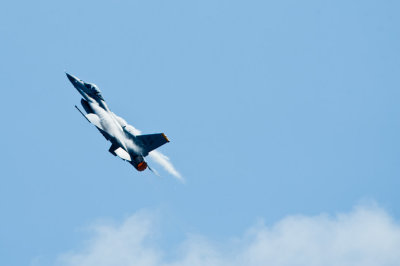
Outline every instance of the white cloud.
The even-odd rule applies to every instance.
[[[158,220],[148,213],[141,212],[131,216],[120,225],[100,225],[94,226],[94,235],[82,250],[70,252],[61,256],[56,264],[67,266],[137,265],[148,266],[156,265],[173,266],[187,265],[228,266],[248,265],[253,266],[263,265],[276,266],[290,265],[325,266],[362,266],[400,265],[400,226],[381,207],[369,206],[356,207],[353,211],[332,216],[324,214],[316,216],[289,216],[271,226],[266,226],[261,222],[251,228],[240,237],[228,240],[221,244],[216,244],[204,237],[198,236],[189,236],[181,243],[175,258],[168,260],[163,256],[166,252],[161,249],[152,238],[153,223]]]
[[[79,252],[70,252],[60,256],[57,263],[61,265],[85,265],[87,266],[96,265],[100,266],[105,265],[155,265],[160,261],[160,255],[157,250],[152,247],[147,245],[147,241],[151,238],[151,231],[154,218],[150,213],[143,212],[139,212],[127,218],[121,225],[101,224],[94,225],[91,229],[93,230],[94,234],[93,238],[86,243],[86,248]]]

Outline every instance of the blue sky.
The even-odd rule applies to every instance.
[[[361,215],[353,206],[373,204],[373,213],[384,214],[397,225],[400,217],[399,193],[400,153],[399,133],[400,129],[399,86],[400,54],[399,3],[394,1],[179,1],[168,1],[7,1],[0,4],[0,73],[2,92],[2,146],[0,176],[0,265],[53,265],[72,250],[78,254],[93,236],[90,229],[103,223],[114,228],[138,216],[145,221],[153,221],[158,235],[154,244],[169,258],[179,246],[184,246],[188,235],[199,235],[217,244],[241,236],[261,220],[267,228],[284,222],[285,217],[298,214],[312,219],[325,212],[335,221],[337,212],[353,217]],[[98,85],[111,110],[145,133],[165,132],[172,142],[160,148],[186,180],[182,184],[155,164],[162,176],[158,177],[148,172],[142,173],[108,153],[109,143],[73,108],[81,99],[64,75],[65,71]],[[81,265],[70,261],[66,265]]]

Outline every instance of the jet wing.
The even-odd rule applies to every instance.
[[[96,127],[103,136],[108,140],[110,140],[111,139],[108,133],[107,133],[103,130],[100,121],[100,119],[96,114],[92,113],[88,113],[86,116],[75,104],[76,109],[85,117],[87,121],[96,126]]]
[[[163,133],[157,133],[159,134],[155,134],[139,135],[135,137],[140,141],[140,146],[144,149],[145,153],[148,153],[157,148],[169,142],[169,141],[165,134]]]
[[[88,113],[86,116],[75,104],[76,109],[85,117],[87,121],[99,128],[102,129],[100,122],[100,119],[96,114],[92,113]]]
[[[88,113],[90,114],[85,115],[87,119],[88,119],[90,123],[94,125],[98,128],[102,129],[101,122],[100,124],[100,119],[97,115],[93,113]]]

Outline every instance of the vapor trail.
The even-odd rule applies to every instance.
[[[162,166],[165,170],[179,180],[183,182],[184,182],[184,180],[181,174],[176,170],[168,157],[160,152],[156,150],[154,150],[149,153],[149,157],[155,162]]]

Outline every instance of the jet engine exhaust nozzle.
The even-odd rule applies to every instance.
[[[147,163],[144,161],[140,162],[136,167],[136,169],[139,171],[145,171],[143,170],[147,169]]]

